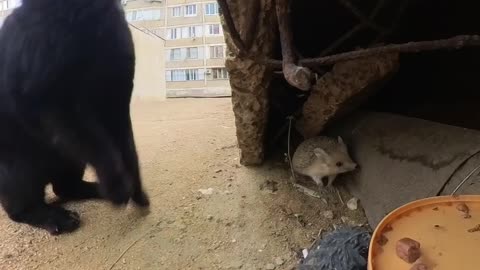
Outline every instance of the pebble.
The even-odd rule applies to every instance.
[[[208,215],[207,218],[209,221],[213,220],[213,216],[212,215]]]
[[[303,249],[302,252],[303,257],[306,258],[307,257],[309,252],[308,251],[307,249]]]
[[[125,264],[126,264],[126,259],[124,258],[122,258],[122,263]]]
[[[271,263],[268,263],[265,268],[265,269],[269,270],[273,270],[277,267],[273,264]]]
[[[348,209],[352,210],[353,211],[357,210],[358,208],[358,199],[354,197],[348,201],[347,204]]]
[[[215,171],[215,173],[219,173],[223,171],[220,169],[219,169]]]
[[[279,266],[283,265],[284,264],[284,260],[282,258],[278,257],[276,257],[275,260],[275,264]]]
[[[329,210],[327,211],[325,211],[322,213],[324,217],[328,219],[332,219],[334,218],[334,214],[333,211]]]
[[[213,188],[210,188],[206,189],[199,189],[199,192],[203,194],[204,195],[212,195],[214,190]]]

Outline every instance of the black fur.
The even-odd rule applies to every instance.
[[[79,225],[79,215],[54,205],[45,204],[44,187],[51,182],[54,192],[62,199],[87,199],[104,197],[117,205],[124,205],[131,199],[139,206],[149,206],[148,197],[142,189],[138,161],[131,124],[129,108],[133,83],[135,57],[132,39],[119,0],[24,0],[23,5],[15,10],[5,21],[0,31],[0,202],[10,218],[15,221],[46,229],[53,234],[74,231]],[[86,164],[92,164],[98,176],[98,183],[88,183],[82,180]]]

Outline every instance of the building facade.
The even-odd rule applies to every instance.
[[[193,97],[230,96],[231,91],[225,64],[226,47],[223,34],[223,30],[220,24],[219,9],[216,0],[122,0],[128,21],[141,29],[148,31],[165,39],[165,72],[167,97]]]

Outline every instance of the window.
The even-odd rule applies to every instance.
[[[187,28],[187,38],[191,38],[196,37],[196,28],[195,26],[191,26]]]
[[[228,72],[227,72],[226,68],[212,68],[212,77],[214,80],[218,80],[227,79],[229,78]]]
[[[192,81],[197,80],[198,76],[198,69],[188,69],[186,70],[185,71],[186,75],[185,77],[187,81]]]
[[[170,28],[172,29],[168,29],[168,38],[171,40],[179,39],[181,38],[182,28]]]
[[[182,38],[193,38],[202,36],[202,26],[189,26],[185,27],[182,27]]]
[[[197,5],[195,4],[191,5],[186,5],[185,8],[185,16],[196,16],[197,14]]]
[[[171,49],[170,52],[170,60],[172,61],[176,61],[181,60],[181,49],[179,48],[175,49]]]
[[[204,74],[203,70],[199,69],[180,69],[178,70],[167,70],[166,73],[166,80],[169,81],[192,81],[203,80],[204,78]]]
[[[167,74],[167,80],[172,81],[185,81],[185,71],[183,70],[174,70],[170,71],[171,75],[169,77]]]
[[[9,7],[9,2],[6,0],[0,0],[0,11],[5,10],[7,10]]]
[[[224,47],[220,45],[216,46],[210,46],[210,58],[224,58]]]
[[[208,25],[208,34],[211,35],[219,35],[220,33],[220,25],[218,24],[211,24],[213,25]]]
[[[129,22],[133,21],[133,13],[131,12],[127,12],[125,15],[127,21]]]
[[[127,11],[126,17],[127,21],[145,21],[160,20],[161,18],[161,10],[159,9],[153,9],[151,10],[139,10],[128,12]]]
[[[219,13],[219,7],[217,3],[209,3],[205,5],[205,15],[218,15]]]
[[[161,10],[157,9],[153,10],[151,10],[152,14],[152,20],[161,20]]]
[[[186,58],[189,59],[198,59],[198,48],[196,47],[189,47],[191,48],[186,48]]]
[[[179,5],[179,7],[173,7],[172,10],[172,17],[178,17],[182,16],[182,9]]]

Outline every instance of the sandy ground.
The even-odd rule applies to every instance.
[[[288,184],[289,175],[286,164],[280,161],[257,168],[246,168],[239,165],[233,115],[229,98],[217,99],[181,99],[162,102],[134,102],[132,114],[145,187],[152,200],[151,214],[143,216],[132,207],[122,210],[113,209],[107,202],[93,202],[71,203],[65,207],[78,211],[82,218],[82,227],[76,232],[68,235],[53,237],[42,231],[11,222],[1,210],[0,217],[0,269],[83,269],[291,269],[298,260],[298,252],[309,247],[320,231],[332,230],[334,224],[351,223],[361,223],[365,221],[361,210],[351,211],[339,202],[326,203],[320,199],[312,198],[298,192]],[[325,216],[325,211],[333,211],[333,219]],[[349,199],[347,194],[343,194],[345,201]]]

